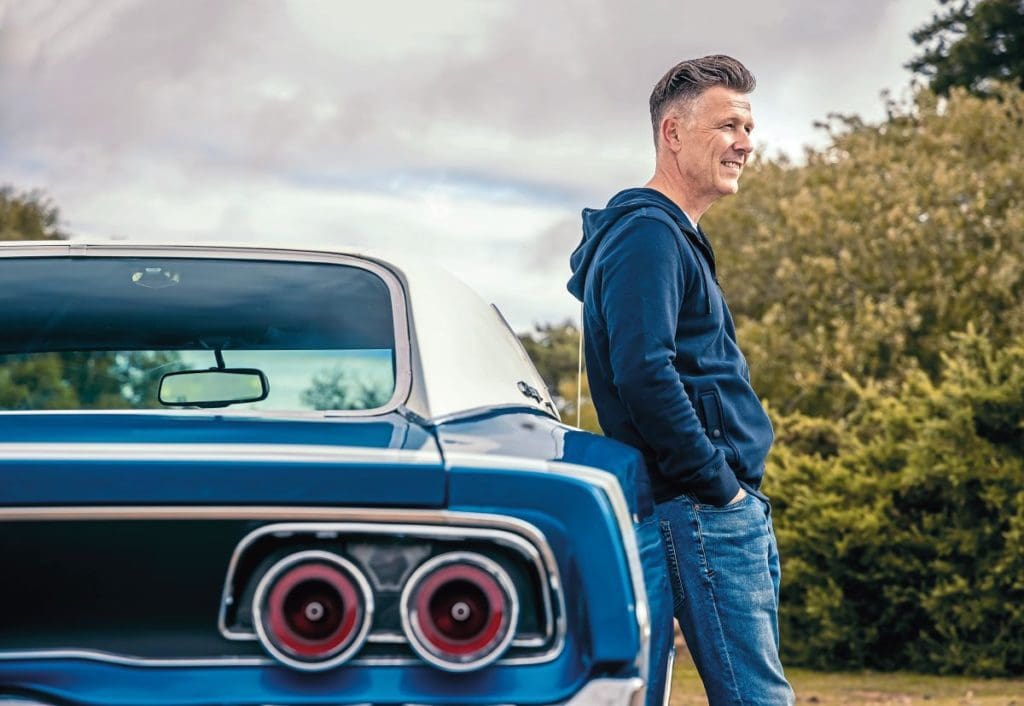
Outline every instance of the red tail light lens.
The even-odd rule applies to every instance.
[[[446,671],[468,671],[480,668],[498,659],[512,641],[518,616],[518,600],[511,579],[497,563],[481,555],[467,552],[455,552],[433,558],[414,572],[403,591],[401,602],[403,626],[412,648],[426,661]]]
[[[373,611],[373,597],[367,580],[352,563],[337,555],[328,552],[311,550],[295,553],[274,564],[264,575],[257,586],[253,602],[253,622],[260,640],[267,651],[284,664],[307,671],[328,669],[344,662],[362,646],[370,627]]]

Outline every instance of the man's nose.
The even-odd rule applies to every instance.
[[[753,152],[753,144],[749,135],[745,133],[740,136],[732,147],[737,151],[748,155]]]

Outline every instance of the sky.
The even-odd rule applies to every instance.
[[[800,159],[804,145],[821,146],[825,136],[812,125],[834,112],[883,119],[882,90],[906,97],[911,74],[902,67],[917,52],[908,34],[930,18],[938,0],[735,0],[731,3],[647,0],[412,0],[375,2],[340,0],[0,0],[0,185],[44,192],[61,210],[63,228],[75,237],[163,242],[225,241],[290,245],[296,242],[402,251],[440,263],[498,306],[517,331],[578,316],[578,303],[567,293],[568,255],[580,238],[580,209],[601,206],[619,189],[644,184],[653,172],[654,158],[647,102],[651,89],[668,68],[685,58],[725,52],[743,61],[758,79],[751,98],[758,151]]]

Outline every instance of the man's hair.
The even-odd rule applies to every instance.
[[[710,55],[701,58],[682,61],[667,72],[655,86],[650,97],[650,111],[656,146],[659,141],[660,125],[666,111],[671,107],[693,102],[706,90],[715,86],[722,86],[745,94],[754,91],[756,80],[749,70],[739,61],[726,55]]]

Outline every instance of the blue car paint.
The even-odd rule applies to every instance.
[[[134,461],[0,460],[0,498],[7,505],[59,504],[183,504],[187,503],[260,504],[274,503],[412,507],[442,507],[446,496],[446,481],[442,461],[430,433],[395,414],[364,420],[331,420],[311,422],[163,415],[38,414],[34,415],[6,415],[0,427],[0,443],[65,443],[228,444],[321,445],[328,449],[340,447],[410,450],[436,454],[436,461],[412,465],[398,461],[373,463],[372,472],[361,462],[313,463],[240,463],[233,461],[183,461],[147,462],[143,469]]]
[[[517,515],[519,508],[529,508],[541,518],[555,518],[563,526],[564,544],[558,552],[567,606],[584,610],[589,622],[583,635],[594,636],[590,654],[595,662],[633,662],[640,644],[635,613],[635,600],[618,528],[606,496],[593,486],[575,478],[468,467],[451,468],[450,501],[452,509]],[[548,519],[546,535],[553,536],[554,526]],[[588,541],[568,541],[580,537],[584,531]],[[604,596],[614,596],[616,600],[600,600]]]
[[[18,414],[0,413],[0,442],[37,443],[142,443],[235,444],[258,443],[323,445],[341,447],[361,447],[377,449],[437,449],[431,432],[395,413],[365,418],[330,418],[314,421],[218,415],[105,413]]]
[[[237,504],[346,505],[388,507],[443,507],[445,498],[445,476],[441,465],[404,465],[399,462],[373,465],[370,469],[364,463],[240,463],[236,461],[179,461],[173,462],[91,461],[0,461],[0,492],[6,505],[75,504]]]
[[[509,703],[542,704],[569,698],[590,678],[618,672],[635,673],[633,662],[638,646],[633,615],[621,610],[617,616],[612,612],[601,621],[584,622],[578,617],[568,622],[570,634],[560,655],[547,664],[525,666],[497,665],[476,673],[455,676],[424,666],[398,668],[352,664],[323,674],[299,674],[282,666],[219,668],[117,666],[81,660],[0,661],[0,684],[5,688],[37,689],[38,694],[79,703],[132,704],[291,703],[318,703],[341,694],[361,702]],[[513,493],[504,493],[508,507],[493,501],[492,471],[456,469],[451,472],[461,504],[453,509],[490,510],[536,523],[548,539],[557,555],[565,590],[578,595],[600,587],[601,579],[613,574],[622,576],[621,552],[574,555],[569,552],[571,531],[581,522],[596,526],[604,524],[606,533],[612,533],[606,499],[587,485],[569,478],[503,472]],[[562,511],[556,519],[545,506],[527,500],[562,496]],[[588,576],[585,589],[578,584]]]
[[[672,594],[668,580],[664,546],[661,533],[653,511],[653,497],[642,455],[635,449],[613,440],[567,426],[535,412],[509,413],[495,410],[441,426],[437,434],[444,452],[453,450],[526,457],[535,459],[572,463],[604,470],[615,476],[623,489],[626,500],[634,517],[636,538],[642,566],[651,624],[647,705],[662,704],[662,693],[668,689],[667,672],[674,649],[674,636]],[[604,595],[599,587],[597,595]]]
[[[642,456],[635,449],[614,440],[567,426],[532,410],[512,412],[496,410],[440,425],[436,431],[443,453],[466,452],[529,458],[537,460],[566,462],[605,470],[615,476],[621,485],[631,512],[641,521],[653,514],[653,502]]]
[[[583,663],[567,657],[545,665],[519,666],[495,666],[479,672],[461,675],[448,674],[423,666],[347,666],[319,674],[300,674],[283,666],[218,668],[170,667],[133,668],[76,660],[64,660],[0,662],[0,682],[6,690],[16,689],[55,701],[109,706],[247,704],[285,703],[292,704],[355,703],[405,703],[416,702],[468,704],[516,703],[541,705],[566,700],[588,680]]]
[[[65,463],[0,461],[0,493],[9,504],[230,503],[447,506],[453,510],[502,513],[534,523],[544,532],[557,557],[567,598],[569,635],[563,652],[554,661],[540,665],[496,665],[475,673],[454,676],[425,666],[388,667],[351,664],[324,674],[300,674],[282,666],[240,667],[145,667],[116,665],[78,659],[0,661],[0,690],[19,688],[74,702],[103,704],[313,703],[341,694],[362,702],[545,703],[568,698],[593,676],[634,674],[640,641],[634,612],[635,602],[607,498],[591,486],[570,477],[464,465],[374,468],[373,474],[339,466],[267,463],[254,468],[205,463],[198,469],[187,463]],[[441,454],[489,448],[489,453],[579,463],[608,470],[621,480],[634,515],[645,507],[634,478],[643,469],[634,450],[606,439],[576,431],[534,412],[488,414],[424,429],[394,414],[369,420],[277,421],[159,415],[9,415],[0,432],[0,442],[254,443],[339,445],[371,448],[440,449]],[[657,569],[650,542],[639,536],[649,589]]]

